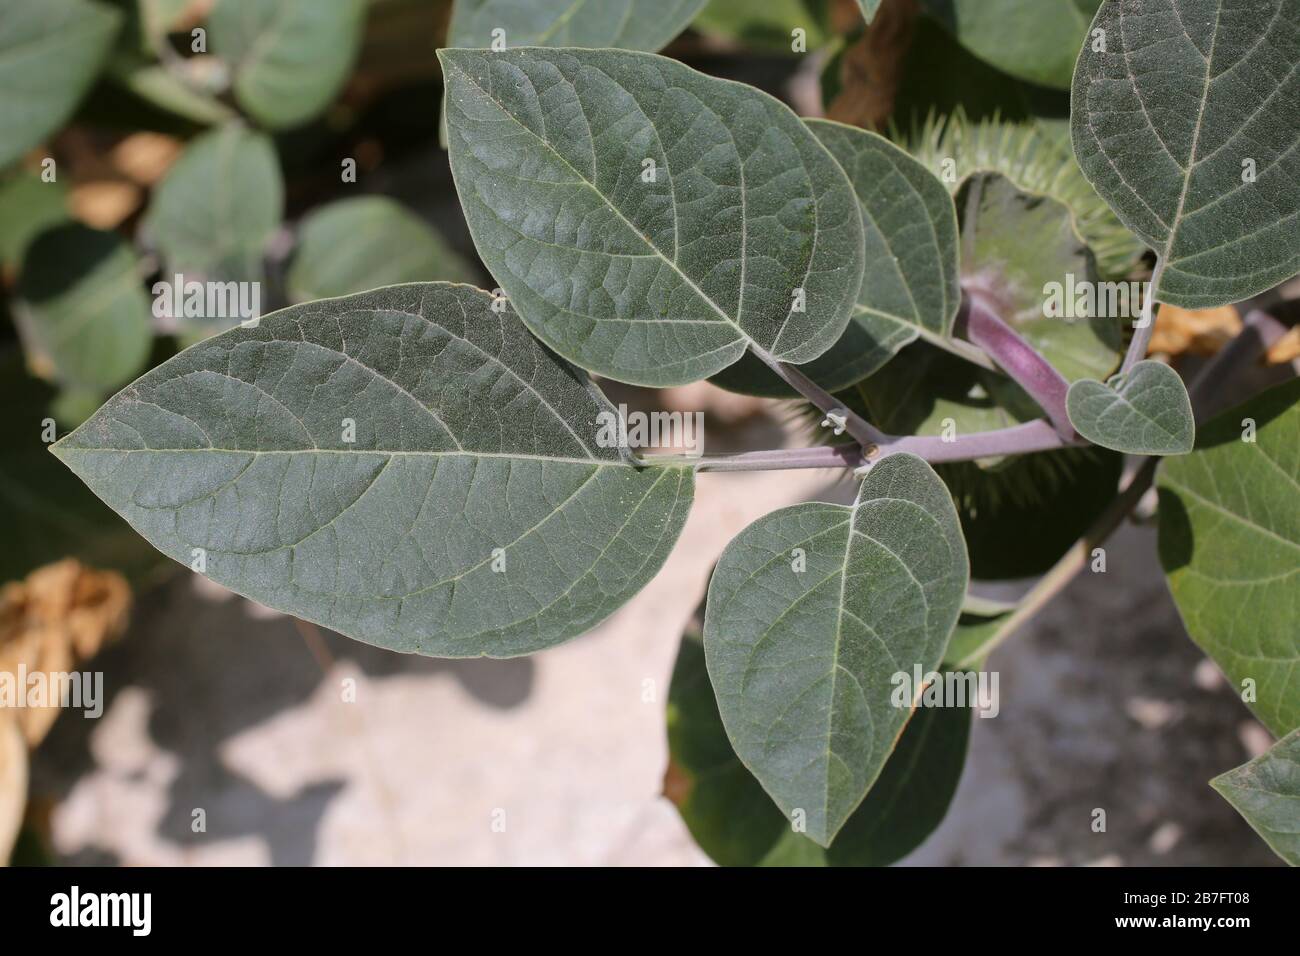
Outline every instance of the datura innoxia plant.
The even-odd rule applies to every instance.
[[[890,863],[912,849],[942,818],[963,763],[971,710],[927,707],[927,694],[979,673],[987,654],[1075,572],[1153,483],[1159,490],[1160,555],[1187,628],[1279,741],[1272,751],[1214,782],[1283,858],[1300,860],[1300,628],[1300,412],[1294,379],[1197,428],[1194,411],[1211,406],[1226,377],[1278,334],[1277,321],[1259,311],[1193,387],[1148,352],[1156,303],[1201,308],[1245,301],[1300,272],[1300,0],[1110,0],[1099,5],[1073,65],[1068,137],[1081,174],[1076,212],[1049,192],[1029,196],[1010,176],[974,167],[943,177],[943,134],[909,150],[865,129],[801,117],[772,96],[649,52],[680,30],[701,4],[630,3],[627,18],[530,22],[489,44],[486,30],[512,15],[460,3],[442,63],[446,147],[472,240],[499,289],[426,281],[300,303],[198,343],[128,385],[52,451],[159,550],[246,597],[384,648],[443,657],[522,655],[577,637],[629,601],[661,568],[685,524],[699,471],[836,467],[857,483],[851,503],[801,503],[764,516],[740,533],[717,559],[699,629],[684,640],[673,680],[668,727],[681,812],[697,838],[720,862]],[[828,443],[700,458],[649,457],[595,438],[613,408],[592,376],[657,388],[711,379],[736,391],[797,398],[814,409]],[[967,593],[992,552],[970,519],[966,491],[1018,472],[1020,484],[1069,483],[1085,472],[1102,497],[1081,510],[1093,524],[1018,605],[996,606]],[[1126,245],[1154,265],[1139,313],[1120,319],[1093,298],[1046,316],[1038,305],[1045,279],[1093,284]],[[909,417],[900,381],[946,403],[951,382],[976,383],[1005,413]],[[1115,223],[1108,253],[1087,247],[1103,221]],[[1118,493],[1119,453],[1142,457]]]

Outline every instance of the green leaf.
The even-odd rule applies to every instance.
[[[1094,256],[1077,231],[1072,211],[1058,200],[1021,191],[1009,179],[994,173],[975,173],[965,181],[956,196],[961,232],[962,275],[977,285],[999,306],[999,314],[1068,380],[1104,377],[1115,368],[1119,356],[1120,338],[1118,317],[1084,316],[1073,318],[1046,315],[1047,288],[1052,282],[1065,286],[1070,275],[1078,286],[1098,280]]]
[[[966,50],[932,17],[922,16],[917,19],[912,39],[906,55],[894,102],[893,123],[903,130],[924,122],[928,116],[951,114],[959,108],[972,118],[997,117],[1014,120],[1035,118],[1039,123],[1064,121],[1069,116],[1069,96],[1064,92],[1019,80],[989,65]]]
[[[802,810],[809,838],[827,847],[876,780],[911,712],[911,706],[894,706],[892,674],[934,670],[941,660],[965,595],[968,573],[966,551],[950,496],[934,471],[918,457],[900,454],[885,458],[869,471],[854,506],[811,503],[781,509],[751,524],[725,549],[711,580],[704,631],[705,651],[722,718],[738,755],[789,819]]]
[[[33,3],[7,4],[0,22],[0,168],[7,166],[64,124],[97,75],[123,20],[113,8],[86,0],[42,0]]]
[[[964,46],[982,60],[1017,78],[1047,87],[1069,89],[1080,47],[1100,0],[924,0],[925,5]]]
[[[973,613],[963,609],[945,654],[943,662],[944,667],[956,670],[963,670],[982,667],[995,642],[1001,638],[1005,629],[1012,622],[1014,607],[1010,610],[986,614]]]
[[[706,0],[455,0],[447,43],[447,47],[488,48],[493,44],[495,30],[504,30],[504,43],[509,47],[582,47],[658,51],[686,28],[705,5]]]
[[[234,281],[261,281],[263,277],[263,249],[280,222],[283,212],[283,184],[275,151],[270,138],[232,123],[199,136],[190,143],[155,191],[142,226],[161,252],[166,266],[163,278],[170,282],[178,272],[187,280]]]
[[[219,0],[209,18],[211,50],[232,66],[234,94],[240,105],[261,124],[274,129],[297,126],[315,117],[332,101],[348,75],[360,47],[365,10],[365,0]]]
[[[683,467],[634,468],[627,453],[599,444],[600,416],[617,413],[583,375],[542,349],[509,311],[495,312],[489,294],[466,286],[432,283],[403,285],[288,308],[188,348],[127,388],[53,449],[91,488],[165,554],[192,567],[199,555],[210,578],[261,603],[383,647],[435,656],[514,656],[554,645],[596,625],[641,589],[661,566],[681,529],[693,496],[693,471]]]
[[[1295,507],[1300,467],[1300,380],[1291,380],[1222,415],[1200,428],[1195,452],[1162,462],[1159,471],[1159,553],[1176,603],[1191,637],[1222,669],[1239,691],[1254,690],[1245,700],[1275,735],[1285,734],[1300,725],[1300,586],[1300,510]]]
[[[129,245],[115,233],[97,230],[75,222],[45,230],[29,247],[20,280],[15,315],[29,367],[41,377],[67,387],[102,393],[127,381],[144,365],[151,345],[150,304],[144,292],[136,258]]]
[[[168,68],[137,54],[118,54],[109,65],[107,72],[109,77],[130,93],[152,106],[186,120],[203,125],[213,125],[234,119],[238,115],[235,110],[218,99],[183,82]]]
[[[765,0],[761,4],[750,0],[710,0],[690,25],[698,32],[772,53],[792,54],[793,29],[804,29],[808,49],[813,50],[826,44],[831,38],[824,0]]]
[[[336,297],[387,285],[432,280],[465,281],[474,278],[474,270],[452,250],[432,227],[394,201],[382,196],[367,196],[334,201],[318,208],[304,219],[299,230],[298,244],[287,278],[289,297],[296,302]]]
[[[1300,99],[1300,0],[1269,0],[1233,5],[1221,0],[1110,0],[1098,11],[1093,32],[1104,31],[1105,50],[1086,43],[1080,55],[1072,89],[1072,139],[1083,172],[1124,223],[1156,251],[1165,265],[1155,294],[1159,301],[1196,310],[1245,300],[1300,271],[1300,149],[1297,145],[1295,105]]]
[[[1195,425],[1189,396],[1180,376],[1166,364],[1153,360],[1144,360],[1135,364],[1127,373],[1115,376],[1106,383],[1085,379],[1074,382],[1067,393],[1067,411],[1071,424],[1080,435],[1097,445],[1130,454],[1149,455],[1181,455],[1191,451],[1194,443]]]
[[[785,865],[847,866],[886,866],[904,857],[923,842],[942,821],[958,785],[964,765],[971,719],[971,708],[918,708],[906,726],[876,783],[827,850],[795,831],[735,754],[726,735],[706,669],[704,653],[698,632],[684,636],[673,672],[667,710],[670,765],[664,787],[697,843],[716,862],[724,866]]]
[[[43,182],[39,175],[22,171],[0,184],[0,260],[20,267],[29,244],[43,231],[68,219],[66,188],[59,182]]]
[[[1276,743],[1266,752],[1243,765],[1210,780],[1211,786],[1230,803],[1277,854],[1291,866],[1300,866],[1300,728]]]
[[[447,90],[450,161],[465,215],[480,256],[534,334],[576,364],[620,381],[653,386],[684,385],[731,366],[751,344],[788,363],[808,363],[830,348],[846,328],[863,273],[862,223],[851,186],[835,160],[787,107],[753,88],[709,77],[653,53],[530,49],[498,53],[440,50]]]
[[[904,346],[921,334],[936,342],[948,337],[961,300],[957,259],[957,225],[954,204],[942,182],[907,153],[879,135],[839,123],[809,119],[807,125],[850,177],[862,214],[867,264],[850,324],[839,341],[802,371],[824,388],[835,391],[856,383],[878,370]],[[747,393],[788,397],[796,394],[756,357],[747,356],[713,379],[718,385]]]

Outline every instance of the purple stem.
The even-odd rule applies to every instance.
[[[707,456],[699,459],[698,471],[721,472],[823,468],[857,468],[864,463],[862,448],[855,443],[836,446],[818,446],[807,448],[766,450],[719,456]]]
[[[931,463],[959,462],[999,456],[1024,454],[1086,444],[1081,439],[1065,438],[1046,420],[1039,419],[998,430],[973,433],[947,441],[937,436],[914,436],[892,437],[879,446],[879,451],[870,455],[870,460],[874,462],[889,455],[904,452],[916,455]]]
[[[887,437],[851,410],[847,409],[832,395],[814,382],[795,366],[778,360],[752,342],[749,349],[784,381],[824,413],[836,412],[844,416],[844,430],[864,448],[883,442]]]
[[[966,289],[962,313],[968,338],[985,352],[1040,405],[1062,438],[1071,439],[1075,435],[1066,411],[1066,397],[1070,384],[1049,362],[998,315],[985,295],[978,290]]]

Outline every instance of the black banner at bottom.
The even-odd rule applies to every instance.
[[[809,915],[855,929],[865,944],[896,935],[914,940],[928,928],[979,923],[1003,933],[1049,925],[1063,940],[1087,939],[1098,935],[1197,934],[1225,943],[1243,933],[1288,931],[1297,895],[1294,874],[1285,869],[1059,869],[717,870],[598,870],[250,869],[40,869],[0,870],[0,907],[7,943],[77,934],[82,941],[246,942],[283,937],[297,943],[371,942],[400,933],[472,932],[497,943],[513,929],[535,940],[565,924],[576,939],[613,918],[626,926],[650,916],[651,925],[671,934],[670,921],[686,920],[690,937],[714,928],[731,942],[773,930],[773,919],[793,929]]]

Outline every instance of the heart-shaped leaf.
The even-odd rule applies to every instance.
[[[1100,0],[923,0],[924,4],[965,47],[984,61],[1017,78],[1047,87],[1069,89],[1079,49]]]
[[[672,800],[697,843],[721,866],[785,865],[886,866],[904,857],[919,845],[942,822],[957,787],[964,765],[972,713],[969,707],[918,708],[906,726],[874,786],[827,850],[795,831],[736,755],[727,737],[708,676],[700,636],[697,632],[684,635],[673,672],[667,710],[670,763],[664,793]]]
[[[233,73],[234,92],[239,104],[265,127],[278,128],[298,126],[318,114],[331,102],[349,72],[361,43],[366,0],[218,0],[209,18],[212,51],[228,63]]]
[[[136,258],[129,245],[114,233],[93,229],[76,222],[45,230],[29,247],[21,276],[15,317],[30,368],[39,376],[66,387],[103,394],[130,379],[146,361],[152,340],[149,301],[143,289]]]
[[[1169,366],[1155,360],[1144,360],[1137,363],[1126,373],[1114,377],[1106,384],[1093,380],[1079,380],[1072,384],[1067,395],[1067,411],[1071,424],[1080,435],[1097,445],[1130,454],[1151,455],[1181,455],[1192,451],[1195,435],[1195,425],[1189,396],[1180,376]]]
[[[1292,866],[1300,866],[1300,728],[1276,743],[1266,752],[1243,765],[1212,779],[1211,786],[1223,796],[1282,859]]]
[[[497,37],[508,47],[530,46],[612,48],[649,51],[659,50],[686,28],[705,5],[706,0],[455,0],[447,43],[448,47],[489,48]]]
[[[1171,591],[1190,635],[1222,669],[1261,720],[1278,736],[1300,726],[1300,629],[1300,510],[1295,506],[1300,469],[1300,380],[1291,380],[1222,415],[1200,428],[1194,453],[1160,463],[1159,550]]]
[[[601,416],[616,414],[587,378],[543,349],[508,310],[495,311],[489,294],[467,286],[434,283],[398,286],[292,307],[192,346],[129,386],[53,449],[89,486],[163,552],[254,600],[386,648],[437,656],[513,656],[559,643],[600,622],[637,592],[662,565],[685,520],[693,494],[693,472],[685,467],[634,468],[627,452],[600,444]]]
[[[527,49],[498,52],[439,50],[447,86],[450,161],[467,221],[480,256],[530,329],[558,352],[583,367],[621,381],[656,386],[684,384],[713,374],[735,362],[751,344],[788,363],[807,363],[825,352],[843,333],[860,286],[863,260],[862,225],[852,188],[836,161],[786,106],[750,87],[706,76],[668,59],[643,52]]]
[[[327,203],[306,217],[299,228],[298,243],[287,277],[288,294],[295,301],[337,297],[382,286],[419,281],[468,281],[475,271],[449,247],[433,228],[396,202],[383,196],[366,196]]]
[[[263,258],[265,244],[279,225],[283,212],[283,182],[271,139],[234,123],[201,135],[190,143],[156,189],[142,226],[161,253],[166,267],[162,279],[173,283],[175,274],[182,274],[184,281],[230,281],[261,282],[264,273]],[[210,316],[207,331],[217,331],[239,319],[218,323],[224,317]]]
[[[1214,307],[1249,298],[1300,271],[1300,150],[1297,146],[1295,105],[1300,99],[1300,0],[1260,0],[1244,4],[1223,0],[1109,0],[1100,8],[1078,61],[1072,89],[1071,138],[1084,173],[1125,224],[1159,254],[1164,266],[1155,294],[1159,301],[1194,309]]]
[[[6,4],[0,23],[0,169],[8,165],[64,123],[98,73],[123,20],[119,12],[106,4],[81,0],[42,0],[38,2]]]
[[[830,121],[810,120],[806,123],[849,176],[861,209],[865,240],[866,267],[851,321],[839,341],[803,371],[822,387],[835,392],[870,376],[919,334],[941,343],[947,341],[960,301],[956,215],[953,202],[941,181],[906,152],[875,133]],[[759,360],[748,355],[713,379],[724,387],[753,394],[792,397],[796,394]]]
[[[882,771],[921,687],[898,707],[895,675],[937,669],[958,616],[969,578],[966,551],[950,494],[928,464],[912,455],[887,456],[869,471],[854,506],[812,503],[781,509],[754,522],[727,546],[711,579],[704,631],[705,650],[723,721],[738,756],[792,821],[805,823],[808,837],[827,847]]]

